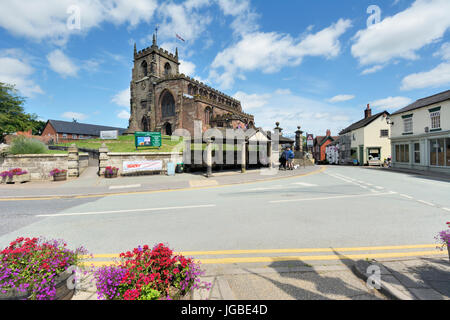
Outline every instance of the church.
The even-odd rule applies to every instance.
[[[255,127],[254,116],[243,112],[241,102],[229,96],[179,72],[180,65],[177,48],[174,55],[158,46],[156,37],[154,34],[152,46],[140,51],[136,51],[136,44],[134,48],[134,66],[132,72],[132,80],[130,85],[131,95],[131,114],[127,134],[133,134],[138,131],[150,132],[160,132],[164,135],[171,135],[177,129],[186,129],[194,136],[194,121],[202,121],[203,132],[211,128],[224,128],[243,129]]]

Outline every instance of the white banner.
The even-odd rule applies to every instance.
[[[101,131],[100,134],[100,139],[107,140],[117,140],[118,138],[118,131],[116,130],[114,131]]]
[[[163,161],[161,160],[150,160],[146,161],[124,161],[123,164],[123,173],[129,173],[147,171],[162,171],[163,167]]]

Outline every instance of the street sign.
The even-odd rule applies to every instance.
[[[100,131],[100,139],[105,140],[117,140],[119,135],[118,130],[114,130],[112,131]]]
[[[137,150],[140,147],[156,147],[160,148],[162,145],[162,136],[160,132],[136,132],[135,135],[135,146]]]
[[[312,134],[308,134],[307,137],[307,147],[313,147],[314,143],[314,139]]]

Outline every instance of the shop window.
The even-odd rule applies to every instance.
[[[430,165],[433,166],[444,166],[446,165],[445,158],[446,154],[445,153],[445,147],[446,147],[445,143],[446,139],[432,139],[434,140],[430,140]]]
[[[401,145],[396,145],[395,149],[396,161],[396,162],[405,163],[409,163],[409,145],[407,144],[403,144]]]

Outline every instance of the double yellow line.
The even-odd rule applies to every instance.
[[[290,261],[321,261],[344,260],[374,259],[393,258],[403,258],[441,255],[445,254],[436,249],[436,245],[407,245],[403,246],[387,246],[365,247],[335,248],[282,249],[250,250],[201,251],[192,251],[176,253],[189,257],[193,257],[203,264],[229,264],[252,263],[264,263]],[[98,259],[116,259],[120,256],[116,254],[99,254],[94,256],[94,259],[85,263],[87,265],[101,266],[114,264],[114,260],[107,260],[98,261]],[[217,256],[221,256],[216,258],[198,258],[203,256],[210,257]],[[302,253],[306,255],[287,255],[285,254]],[[220,257],[223,256],[233,256],[239,257]],[[383,252],[371,253],[374,251],[381,251]],[[266,255],[264,256],[250,256],[252,255]],[[319,255],[313,255],[313,254],[322,253]],[[420,250],[421,251],[412,251],[410,250]],[[247,256],[242,257],[242,255],[251,255]]]

